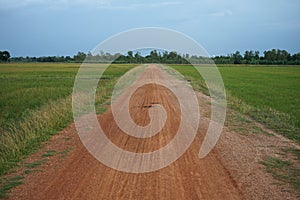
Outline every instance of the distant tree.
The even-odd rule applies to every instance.
[[[149,57],[148,56],[149,62],[153,63],[157,63],[155,62],[159,63],[160,61],[159,55],[156,50],[152,50],[154,51],[151,51]]]
[[[132,51],[128,51],[127,54],[127,58],[129,63],[133,63],[134,60],[133,53]]]
[[[214,62],[217,64],[233,64],[233,60],[231,55],[226,55],[228,56],[217,56],[213,58]]]
[[[119,53],[115,53],[113,56],[113,59],[111,60],[116,60],[121,56],[123,56]]]
[[[93,56],[91,52],[90,51],[85,55],[88,57],[92,57]]]
[[[87,55],[83,52],[78,52],[77,55],[73,56],[75,57],[73,58],[75,62],[83,62],[85,60],[86,56]]]
[[[254,56],[255,59],[258,60],[259,60],[260,56],[259,58],[260,52],[259,51],[255,51]]]
[[[275,61],[276,61],[277,53],[275,49],[271,49],[273,50],[265,51],[264,52],[264,60],[268,61],[270,64]]]
[[[278,48],[277,53],[277,61],[281,62],[283,64],[287,63],[291,58],[291,55],[285,50],[279,50]]]
[[[300,61],[300,53],[296,53],[298,54],[294,54],[292,57],[292,60],[296,61],[296,60]]]
[[[129,51],[127,52],[128,56],[129,57],[133,57],[133,51]]]
[[[184,54],[183,57],[184,58],[188,60],[190,57],[191,56],[187,53],[188,54]]]
[[[232,55],[234,63],[235,64],[241,64],[242,62],[243,57],[242,56],[239,51],[237,51]]]
[[[136,52],[134,56],[134,58],[135,62],[140,63],[144,62],[143,61],[143,58],[140,54],[140,52]]]
[[[69,56],[66,56],[65,59],[66,62],[69,62],[73,59]]]
[[[254,55],[253,51],[245,51],[244,57],[244,61],[245,60],[247,64],[251,62],[254,57]]]
[[[8,61],[10,57],[10,53],[7,51],[0,51],[0,62],[8,62]]]
[[[124,63],[128,63],[128,59],[127,56],[121,55],[121,54],[118,56],[119,57],[114,60],[114,63],[118,63],[123,64]]]
[[[298,53],[291,56],[291,64],[295,64],[299,65],[300,63],[300,53]]]
[[[114,55],[113,55],[109,53],[105,53],[105,58],[106,62],[110,62],[114,60]]]
[[[178,59],[176,58],[178,57],[177,52],[173,51],[171,51],[168,56],[168,63],[172,64],[176,64]]]
[[[163,63],[167,63],[168,58],[168,54],[170,54],[166,51],[164,51],[161,57],[161,62]]]
[[[258,64],[259,62],[259,58],[260,60],[259,53],[260,55],[259,51],[255,51],[255,52],[251,50],[249,51],[245,51],[244,56],[244,63],[247,64]]]
[[[264,59],[266,62],[266,64],[285,64],[289,63],[289,62],[292,58],[290,54],[285,50],[275,49],[271,49],[273,50],[265,51],[264,54]]]

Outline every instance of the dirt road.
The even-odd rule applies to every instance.
[[[201,122],[196,138],[188,150],[176,161],[170,165],[160,170],[154,172],[137,174],[120,172],[110,168],[102,164],[89,154],[78,138],[74,125],[70,126],[63,134],[71,140],[64,140],[58,136],[57,142],[58,148],[62,148],[66,145],[72,146],[72,151],[65,159],[57,159],[46,165],[42,172],[30,177],[23,186],[16,188],[11,195],[11,199],[130,199],[225,199],[243,199],[237,185],[228,172],[223,166],[217,154],[214,150],[204,159],[199,159],[198,156],[200,146],[208,126],[208,122]],[[156,84],[147,84],[137,90],[131,98],[130,103],[130,113],[134,121],[141,126],[146,125],[150,122],[148,112],[152,105],[158,103],[164,106],[168,114],[168,118],[164,127],[158,134],[152,137],[143,139],[130,136],[123,133],[118,127],[113,118],[111,109],[104,114],[97,117],[107,137],[116,145],[128,151],[141,153],[154,151],[166,145],[175,135],[180,122],[180,111],[178,101],[174,95],[166,88]],[[144,75],[155,78],[158,74],[162,73],[159,68],[152,66],[150,70],[146,70]]]

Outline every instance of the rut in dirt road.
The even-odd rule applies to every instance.
[[[153,172],[145,173],[127,173],[115,170],[104,165],[95,159],[85,148],[79,140],[74,128],[70,130],[77,141],[72,152],[60,165],[60,167],[48,172],[32,181],[27,188],[35,191],[25,191],[14,198],[25,199],[181,199],[231,199],[242,199],[241,194],[236,185],[220,161],[215,151],[213,151],[203,159],[199,159],[198,155],[201,143],[209,125],[201,122],[196,137],[189,148],[180,158],[165,168]],[[118,126],[115,121],[111,110],[97,117],[103,130],[110,141],[120,148],[130,152],[141,153],[146,153],[155,151],[165,146],[175,137],[181,122],[181,114],[179,102],[175,95],[167,88],[155,83],[145,85],[136,90],[130,100],[130,114],[134,122],[141,126],[145,126],[150,123],[149,110],[158,104],[162,105],[166,111],[167,115],[166,122],[160,132],[152,137],[144,138],[138,138],[125,134]],[[151,65],[141,76],[156,79],[159,77],[164,77],[162,70],[154,65]]]

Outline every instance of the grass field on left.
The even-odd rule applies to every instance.
[[[10,63],[6,64],[0,64],[0,143],[0,176],[7,173],[20,162],[24,158],[37,150],[44,141],[46,141],[53,135],[67,126],[73,121],[73,117],[71,107],[71,98],[73,87],[75,77],[80,66],[78,63],[71,64],[63,63]],[[96,93],[96,110],[100,113],[103,109],[100,105],[109,98],[116,80],[120,76],[133,67],[133,65],[110,65],[102,76],[98,86],[101,87]],[[102,64],[97,66],[104,67]]]

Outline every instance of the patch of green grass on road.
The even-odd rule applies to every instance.
[[[23,183],[22,181],[24,178],[24,176],[16,176],[14,177],[13,177],[7,180],[0,188],[0,198],[6,198],[8,197],[7,192],[11,189],[17,186],[22,184]]]
[[[48,150],[47,152],[40,156],[42,157],[42,158],[54,156],[56,153],[56,151],[54,150]]]
[[[295,189],[299,191],[300,191],[300,169],[295,167],[294,163],[277,158],[272,157],[268,157],[261,161],[259,163],[265,166],[268,173],[271,173],[274,178],[278,180],[287,184],[289,184]]]

